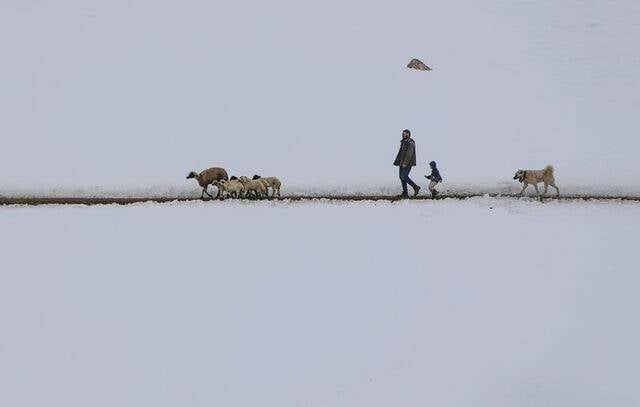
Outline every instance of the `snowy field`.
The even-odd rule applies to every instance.
[[[429,161],[436,160],[445,182],[438,189],[445,194],[513,194],[522,186],[512,179],[516,169],[540,169],[552,163],[564,200],[474,198],[392,202],[266,201],[192,202],[119,206],[0,206],[0,407],[152,407],[257,406],[610,407],[640,405],[640,277],[636,251],[640,234],[640,203],[611,200],[577,201],[570,196],[640,196],[640,52],[640,2],[636,0],[488,0],[445,2],[434,0],[218,1],[194,0],[0,0],[0,202],[16,197],[199,198],[201,190],[186,174],[219,165],[233,175],[278,176],[285,196],[395,195],[401,192],[394,160],[403,128],[412,129],[418,165],[411,175],[427,192],[424,176]],[[420,58],[434,70],[421,73],[404,67],[411,58]]]
[[[75,407],[206,406],[559,406],[632,406],[640,404],[640,330],[637,321],[640,310],[640,278],[636,254],[640,225],[640,204],[615,202],[546,202],[484,198],[463,200],[342,203],[318,202],[201,202],[115,206],[0,207],[0,329],[0,405],[16,407],[55,406]]]
[[[559,186],[568,192],[639,193],[640,107],[640,3],[636,0],[517,0],[441,1],[433,0],[381,2],[332,0],[311,2],[245,0],[241,1],[73,0],[12,1],[0,1],[0,47],[3,51],[0,133],[0,195],[33,194],[40,196],[80,194],[167,195],[198,190],[184,178],[189,171],[220,165],[236,175],[276,175],[284,182],[285,190],[340,189],[379,193],[393,186],[398,194],[397,170],[392,166],[402,129],[411,128],[417,147],[418,168],[412,173],[421,180],[429,160],[437,160],[447,187],[471,186],[483,191],[513,185],[512,175],[518,168],[537,169],[553,163]],[[425,73],[405,69],[406,62],[417,56],[434,69]]]

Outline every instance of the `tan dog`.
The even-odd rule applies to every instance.
[[[544,190],[543,195],[546,195],[549,184],[557,190],[557,197],[560,194],[559,189],[555,184],[554,173],[554,167],[548,164],[543,170],[517,170],[513,179],[523,183],[523,187],[518,195],[522,195],[529,184],[533,184],[534,187],[538,196],[540,196],[537,184],[543,181],[544,185]]]

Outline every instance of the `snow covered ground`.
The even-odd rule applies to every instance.
[[[639,276],[635,251],[640,230],[638,203],[483,199],[387,202],[201,202],[115,206],[0,206],[0,406],[22,407],[303,406],[640,406]],[[372,2],[363,0],[291,1],[40,0],[0,2],[0,79],[0,197],[199,197],[200,189],[185,174],[219,164],[235,175],[276,175],[282,179],[284,195],[398,194],[399,184],[393,163],[402,128],[413,130],[419,165],[411,175],[422,182],[427,161],[436,160],[445,179],[440,191],[454,193],[515,193],[521,185],[511,179],[516,170],[555,165],[557,182],[564,195],[640,195],[640,117],[640,2],[635,0],[417,1]],[[406,70],[405,64],[416,56],[435,69],[428,73]]]
[[[26,188],[43,196],[62,191],[105,189],[129,190],[150,189],[163,195],[182,185],[191,186],[184,178],[188,172],[222,164],[232,173],[278,175],[288,186],[341,188],[366,184],[381,188],[398,183],[393,162],[402,128],[413,129],[421,172],[429,160],[436,160],[449,185],[487,185],[495,187],[509,181],[517,168],[537,169],[551,162],[557,168],[558,184],[601,191],[639,189],[640,173],[636,155],[640,148],[640,58],[636,39],[640,37],[640,3],[636,0],[497,1],[493,0],[447,2],[432,0],[383,2],[331,0],[310,3],[287,0],[221,2],[197,0],[173,1],[139,0],[0,1],[0,47],[4,52],[0,71],[0,195]],[[435,70],[426,73],[407,70],[404,66],[413,57],[421,58]]]
[[[40,185],[0,189],[0,198],[143,198],[200,198],[202,190],[195,181],[170,184],[139,186],[89,186],[59,187],[51,188],[46,185]],[[383,184],[370,181],[356,185],[352,184],[343,185],[320,183],[316,185],[294,184],[283,183],[282,197],[387,196],[395,196],[401,192],[400,182]],[[513,180],[496,183],[482,183],[444,182],[436,188],[445,195],[479,195],[492,194],[513,195],[520,192],[523,185]],[[573,185],[556,181],[561,190],[561,197],[627,197],[640,198],[640,186],[622,185]],[[427,188],[428,183],[418,171],[412,179],[422,186],[421,195],[430,196]],[[534,196],[536,191],[530,185],[523,195]],[[555,196],[555,190],[550,187],[549,196]],[[214,187],[209,187],[210,194],[218,190]],[[539,185],[542,193],[542,184]]]
[[[640,310],[640,278],[636,254],[640,225],[640,204],[610,202],[545,202],[484,198],[464,200],[343,203],[317,202],[196,202],[159,205],[0,207],[0,405],[17,407],[54,406],[361,406],[630,406],[640,404],[640,331],[637,321]]]

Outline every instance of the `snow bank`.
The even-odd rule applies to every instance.
[[[22,186],[11,186],[0,188],[0,197],[13,198],[33,197],[40,198],[89,198],[93,197],[136,198],[199,198],[201,194],[201,189],[192,179],[186,182],[169,185],[131,186],[92,186],[60,187],[52,188],[46,185]],[[295,185],[288,185],[284,179],[282,196],[298,197],[296,196],[315,197],[346,196],[390,196],[399,194],[401,190],[399,182],[383,184],[365,183],[354,185],[330,185],[321,183],[315,186],[301,184]],[[484,182],[486,183],[446,182],[437,187],[442,193],[456,195],[513,194],[520,192],[522,186],[516,181],[505,180],[497,183]],[[640,186],[636,187],[625,185],[578,185],[566,184],[557,182],[563,196],[588,197],[640,197]],[[415,180],[423,187],[422,194],[428,194],[427,184],[420,174],[416,174]],[[531,185],[524,195],[532,195],[536,192]],[[551,187],[549,195],[554,195],[555,191]],[[215,187],[210,187],[210,191],[215,191]]]
[[[515,406],[602,406],[639,404],[640,330],[636,321],[640,307],[636,249],[640,205],[633,203],[532,202],[475,198],[463,201],[452,200],[390,203],[202,202],[84,207],[0,207],[0,324],[0,405],[28,407],[45,405],[92,406],[260,405],[265,406]]]

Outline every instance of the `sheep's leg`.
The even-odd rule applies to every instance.
[[[201,196],[201,200],[204,200],[204,196],[205,194],[209,196],[211,198],[213,198],[212,195],[210,195],[206,189],[206,187],[204,187]]]

